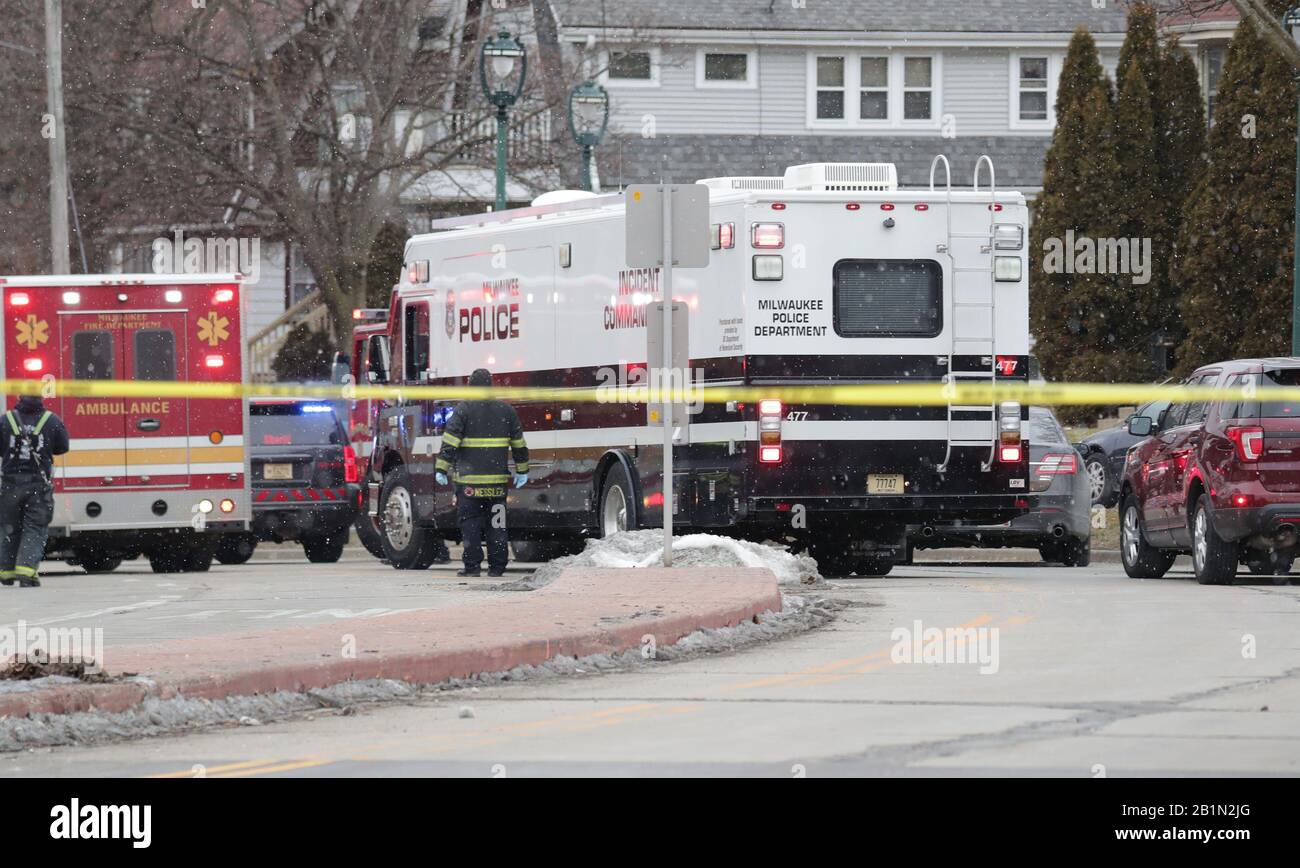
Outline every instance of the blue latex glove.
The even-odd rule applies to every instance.
[[[514,485],[515,489],[523,487],[527,483],[529,476],[527,473],[516,473],[514,476]]]
[[[440,485],[447,485],[449,480],[445,473],[440,471],[435,474],[436,482]]]

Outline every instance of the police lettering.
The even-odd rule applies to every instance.
[[[458,311],[459,339],[462,343],[468,336],[472,342],[513,339],[520,337],[519,316],[519,305],[515,303],[502,303],[463,308]]]

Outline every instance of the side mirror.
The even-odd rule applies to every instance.
[[[1090,450],[1087,444],[1081,443],[1074,443],[1074,448],[1081,458],[1085,458],[1089,455]]]
[[[1128,421],[1128,431],[1131,435],[1139,437],[1147,437],[1151,435],[1155,429],[1154,421],[1149,417],[1144,416],[1133,416]]]

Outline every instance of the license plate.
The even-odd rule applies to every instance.
[[[270,480],[291,480],[293,476],[291,464],[265,464],[263,470],[263,478]]]
[[[904,474],[868,474],[868,494],[901,494],[904,490]]]

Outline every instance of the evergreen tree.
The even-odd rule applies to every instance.
[[[1234,37],[1219,84],[1214,126],[1209,133],[1209,162],[1187,204],[1175,277],[1182,291],[1181,313],[1187,333],[1178,350],[1180,371],[1187,372],[1204,363],[1224,358],[1277,355],[1289,352],[1294,219],[1296,108],[1294,72],[1245,20]],[[1284,0],[1267,0],[1270,10],[1279,15],[1287,4]]]
[[[1047,377],[1061,380],[1069,375],[1072,360],[1082,345],[1082,319],[1084,315],[1075,292],[1076,275],[1065,273],[1060,267],[1046,268],[1049,244],[1063,244],[1070,230],[1082,235],[1088,231],[1084,204],[1094,198],[1090,194],[1096,178],[1084,183],[1083,174],[1088,146],[1087,126],[1110,116],[1110,86],[1100,62],[1094,40],[1085,28],[1078,28],[1072,39],[1059,77],[1056,107],[1057,125],[1045,160],[1043,190],[1037,202],[1030,237],[1031,329],[1036,339],[1035,352]],[[1096,117],[1087,104],[1098,97],[1105,106],[1102,118]]]
[[[388,309],[390,303],[392,287],[400,281],[404,262],[404,251],[408,231],[401,225],[389,221],[381,227],[371,247],[366,274],[366,303],[368,307]]]
[[[299,323],[289,333],[272,361],[271,366],[278,382],[303,382],[330,381],[333,360],[336,349],[334,342],[327,330],[318,331],[312,330],[307,323]]]
[[[1161,56],[1160,87],[1164,100],[1163,113],[1164,123],[1157,146],[1160,188],[1172,207],[1165,209],[1165,224],[1155,246],[1155,264],[1167,278],[1167,291],[1162,293],[1160,300],[1163,311],[1174,311],[1178,302],[1178,284],[1174,278],[1182,252],[1177,243],[1187,200],[1204,167],[1204,154],[1206,143],[1206,120],[1198,73],[1189,53],[1175,42],[1166,47]],[[1165,316],[1161,324],[1177,338],[1183,333],[1181,318]]]

